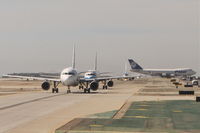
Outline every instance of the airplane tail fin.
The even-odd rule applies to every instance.
[[[97,54],[96,52],[95,59],[94,70],[97,71]]]
[[[125,66],[124,73],[128,73],[128,70],[127,63],[126,61]]]
[[[128,72],[127,61],[125,64],[124,76],[128,76]]]
[[[73,51],[72,64],[72,68],[74,68],[74,70],[76,66],[75,65],[75,43],[73,47]]]
[[[129,62],[132,70],[142,70],[143,68],[132,59],[128,59]]]

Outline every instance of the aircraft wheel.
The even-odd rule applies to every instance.
[[[52,88],[52,93],[54,93],[56,91],[55,88]]]
[[[86,91],[88,90],[84,89],[84,93],[88,92]]]
[[[88,89],[88,93],[90,93],[90,89]]]
[[[108,89],[108,86],[104,86],[105,89]]]
[[[71,93],[71,90],[67,90],[67,93]]]
[[[57,94],[59,91],[57,87],[55,91],[56,91]]]
[[[83,89],[83,86],[79,86],[79,89]]]

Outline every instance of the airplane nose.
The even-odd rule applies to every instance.
[[[69,76],[66,76],[63,82],[64,85],[69,86],[73,85],[74,81],[72,77],[73,76],[67,75]]]

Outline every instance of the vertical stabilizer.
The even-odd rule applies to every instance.
[[[95,59],[94,70],[97,71],[97,53],[96,51]]]
[[[143,68],[132,59],[128,59],[129,62],[132,70],[142,70]]]
[[[75,65],[75,43],[73,47],[73,52],[72,63],[72,67],[74,70],[76,66]]]
[[[127,66],[127,62],[125,62],[125,67],[124,76],[128,76],[128,71],[127,68],[128,70]]]
[[[125,72],[126,74],[128,70],[127,69],[127,63],[125,61]]]

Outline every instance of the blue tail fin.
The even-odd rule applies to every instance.
[[[128,59],[129,62],[132,70],[142,70],[143,68],[139,65],[132,59]]]

